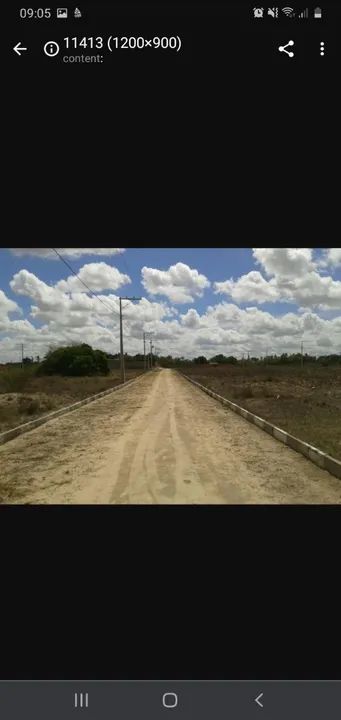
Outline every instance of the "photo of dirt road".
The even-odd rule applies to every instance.
[[[38,504],[276,504],[341,504],[341,481],[229,410],[191,384],[175,370],[159,368],[144,375],[120,390],[48,423],[0,446],[0,499],[1,503]]]
[[[223,248],[213,247],[155,248],[8,248],[0,250],[0,505],[172,505],[341,504],[341,251],[337,248]]]

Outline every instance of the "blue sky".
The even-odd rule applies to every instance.
[[[302,338],[308,350],[323,354],[331,351],[340,352],[341,280],[341,253],[340,249],[250,248],[142,248],[77,250],[70,248],[57,250],[112,311],[106,313],[101,302],[91,297],[57,256],[47,257],[45,249],[0,249],[0,363],[16,358],[19,341],[25,341],[29,354],[44,354],[49,346],[82,340],[111,352],[118,339],[117,311],[119,295],[138,296],[144,299],[125,311],[126,350],[140,352],[140,339],[144,330],[152,332],[160,351],[191,357],[201,353],[211,356],[219,351],[240,356],[247,351],[259,356],[266,351],[296,351]]]
[[[129,273],[133,283],[129,286],[129,294],[137,295],[146,294],[141,284],[141,269],[143,265],[167,270],[169,266],[181,262],[195,268],[201,273],[218,280],[224,280],[232,275],[237,277],[253,269],[254,265],[251,248],[237,249],[212,249],[196,248],[130,248],[120,255],[115,255],[114,264],[123,273]],[[46,282],[56,283],[70,274],[65,266],[59,259],[48,261],[36,257],[24,256],[24,265],[27,270],[35,274]],[[9,250],[1,250],[0,287],[4,290],[7,283],[8,296],[16,299],[9,286],[9,279],[23,268],[23,258],[14,256]],[[81,258],[68,260],[75,271],[78,272],[84,264],[99,259],[92,255],[85,255]],[[216,299],[212,292],[209,288],[203,300],[197,302],[203,306]]]

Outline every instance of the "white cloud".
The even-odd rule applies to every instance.
[[[8,329],[9,329],[11,322],[9,318],[9,314],[14,312],[18,313],[22,312],[17,303],[8,298],[2,290],[0,290],[0,333]]]
[[[119,297],[113,293],[102,295],[90,296],[83,292],[73,292],[69,295],[60,287],[51,287],[28,270],[22,270],[15,274],[10,283],[13,292],[31,299],[30,316],[36,327],[30,321],[12,322],[0,323],[0,331],[5,330],[8,338],[0,338],[0,362],[16,358],[18,353],[18,342],[25,341],[27,354],[43,356],[51,344],[55,346],[76,342],[87,342],[95,347],[111,352],[119,352]],[[123,303],[125,345],[126,351],[141,352],[143,334],[143,330],[153,330],[156,337],[163,337],[169,342],[180,327],[179,321],[174,321],[174,326],[167,322],[167,318],[174,318],[174,309],[165,303],[152,302],[143,297],[139,302],[135,303],[127,301]],[[109,278],[109,284],[113,284],[113,275],[105,273],[112,270],[108,265],[98,277],[97,287],[105,285],[103,278]],[[1,293],[0,298],[0,305],[11,311],[18,310],[18,305],[9,300]],[[95,284],[96,272],[91,278],[91,287]]]
[[[243,312],[237,305],[223,302],[213,306],[208,306],[206,313],[207,321],[217,325],[223,328],[227,328],[234,327],[238,324],[242,316]]]
[[[195,329],[199,327],[200,327],[200,317],[198,313],[195,309],[192,308],[187,311],[187,313],[180,316],[181,322],[183,326],[188,328]]]
[[[307,253],[301,256],[294,272],[293,266],[271,254],[261,257],[267,268],[267,278],[258,270],[237,278],[213,285],[216,295],[230,295],[232,300],[209,305],[204,312],[193,307],[182,313],[168,302],[191,302],[202,295],[209,282],[206,277],[184,264],[178,263],[165,271],[143,268],[142,277],[152,295],[164,295],[162,302],[145,298],[135,303],[126,301],[123,308],[125,351],[134,353],[143,351],[143,331],[153,331],[153,341],[163,354],[191,357],[203,354],[209,357],[217,353],[232,354],[238,357],[247,352],[254,355],[288,352],[298,352],[303,338],[305,351],[318,354],[341,352],[341,317],[329,312],[326,319],[312,309],[313,305],[335,309],[340,307],[340,283],[329,276],[320,275],[317,268],[308,264],[313,261]],[[31,300],[30,309],[25,320],[10,320],[11,312],[20,312],[20,307],[0,290],[0,362],[18,358],[19,343],[24,342],[26,354],[43,356],[49,346],[79,342],[87,342],[96,348],[115,353],[119,351],[119,296],[114,292],[116,283],[130,279],[103,261],[82,266],[85,282],[100,295],[93,297],[86,293],[82,285],[76,290],[73,276],[52,286],[24,268],[16,273],[10,283],[12,291]],[[298,304],[301,310],[282,314],[266,312],[260,308],[260,298],[274,299],[279,299]],[[247,304],[243,308],[238,306],[238,301]],[[276,265],[276,274],[270,276],[270,270],[274,271]],[[309,269],[302,272],[303,265]]]
[[[258,271],[252,271],[235,281],[233,279],[214,283],[214,293],[228,295],[236,302],[255,302],[261,304],[265,302],[283,302],[297,304],[304,310],[316,308],[323,310],[332,309],[341,309],[341,281],[335,280],[329,275],[322,275],[317,271],[323,261],[316,262],[312,260],[312,249],[271,248],[253,249],[253,254],[257,263],[262,265],[265,272],[271,279],[267,279]],[[339,256],[337,250],[329,256],[331,263],[337,263]]]
[[[77,259],[85,255],[104,256],[111,256],[123,253],[126,250],[122,248],[102,248],[104,249],[96,248],[55,248],[63,257]],[[8,248],[15,256],[33,256],[42,258],[58,260],[58,256],[52,249],[46,248]]]
[[[238,357],[247,352],[254,355],[288,352],[299,352],[302,338],[307,352],[318,353],[341,352],[341,316],[328,321],[311,312],[299,314],[289,312],[281,316],[275,316],[256,307],[240,308],[232,303],[223,302],[209,307],[201,314],[193,309],[175,319],[168,304],[152,302],[144,299],[137,303],[129,303],[124,311],[124,326],[125,348],[127,352],[142,352],[144,330],[153,332],[153,341],[163,354],[191,357],[203,354],[209,357],[218,353],[232,354]],[[38,304],[34,305],[33,322],[45,323],[40,327],[35,327],[28,321],[13,321],[6,329],[6,337],[0,340],[0,361],[18,355],[18,343],[23,341],[29,355],[43,355],[51,344],[67,344],[71,342],[87,342],[109,352],[119,352],[119,324],[117,316],[110,313],[93,298],[89,298],[83,294],[76,295],[71,299],[60,293],[64,300],[64,308],[62,312],[51,307],[47,310],[40,310]],[[117,295],[102,296],[114,306],[118,301]]]
[[[253,248],[253,255],[257,263],[261,264],[267,274],[282,277],[301,277],[306,273],[314,269],[316,265],[312,259],[312,249],[306,248]]]
[[[332,268],[341,267],[341,248],[330,248],[324,250],[322,257],[319,263],[320,266],[323,267],[331,266]]]
[[[10,313],[17,312],[21,312],[21,310],[17,304],[17,303],[7,297],[4,292],[0,289],[0,319],[2,316],[2,318],[6,316]]]
[[[90,263],[83,266],[77,273],[80,279],[73,275],[69,276],[66,280],[61,280],[55,285],[56,289],[66,292],[88,292],[80,280],[87,284],[93,292],[98,292],[106,290],[116,290],[124,284],[132,283],[129,276],[120,272],[117,268],[109,265],[104,262],[97,263]]]
[[[279,291],[282,298],[296,303],[301,306],[306,308],[333,309],[341,309],[341,281],[333,280],[330,276],[322,277],[315,271],[307,274],[303,277],[298,279],[294,282],[286,284],[280,281],[278,283]]]
[[[244,302],[255,301],[260,303],[270,301],[275,301],[279,299],[279,293],[272,280],[269,282],[257,271],[252,271],[247,274],[242,276],[236,281],[232,279],[227,281],[214,283],[214,290],[215,294],[225,294],[229,295],[237,302]]]
[[[325,348],[331,348],[333,347],[333,343],[331,339],[328,336],[324,335],[318,338],[317,338],[316,342],[317,346]]]
[[[218,353],[233,354],[239,357],[245,352],[258,356],[267,353],[300,352],[301,339],[305,340],[305,351],[318,354],[322,352],[341,352],[341,341],[340,337],[341,329],[341,317],[333,320],[324,320],[314,313],[306,312],[300,315],[290,312],[280,316],[275,316],[256,307],[249,307],[243,310],[235,305],[223,302],[213,306],[209,306],[203,315],[198,315],[199,326],[195,328],[186,327],[184,335],[178,339],[179,347],[179,355],[185,354],[191,357],[200,354],[211,356]],[[330,338],[330,345],[325,343],[326,338]],[[323,339],[317,343],[318,337]]]
[[[170,300],[175,303],[189,303],[193,302],[195,298],[203,296],[204,289],[209,287],[210,283],[207,278],[196,270],[183,263],[180,262],[169,267],[167,271],[155,269],[144,266],[141,271],[142,275],[142,284],[149,294],[154,295],[164,295]]]
[[[59,290],[49,286],[45,283],[37,278],[34,274],[24,269],[14,275],[12,280],[10,282],[10,286],[13,292],[26,296],[36,301],[39,305],[41,309],[52,309],[56,312],[61,311],[65,308],[65,298]]]

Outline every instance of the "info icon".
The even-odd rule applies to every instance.
[[[48,41],[44,46],[44,53],[49,57],[55,57],[59,52],[60,48],[57,42],[53,41]]]

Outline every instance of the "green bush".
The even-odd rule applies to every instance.
[[[40,365],[39,374],[46,375],[80,376],[101,375],[107,375],[109,372],[109,367],[107,357],[105,353],[99,350],[93,350],[88,344],[83,344],[76,346],[72,346],[51,350]]]
[[[108,360],[106,354],[103,352],[99,350],[95,350],[94,353],[96,365],[100,374],[108,374],[109,370]]]
[[[90,355],[80,355],[73,358],[69,366],[69,375],[80,376],[88,376],[92,375],[97,374],[97,370],[95,358]]]
[[[223,354],[219,354],[210,358],[210,362],[215,362],[223,364],[237,364],[238,362],[237,358],[233,356],[224,356]]]

